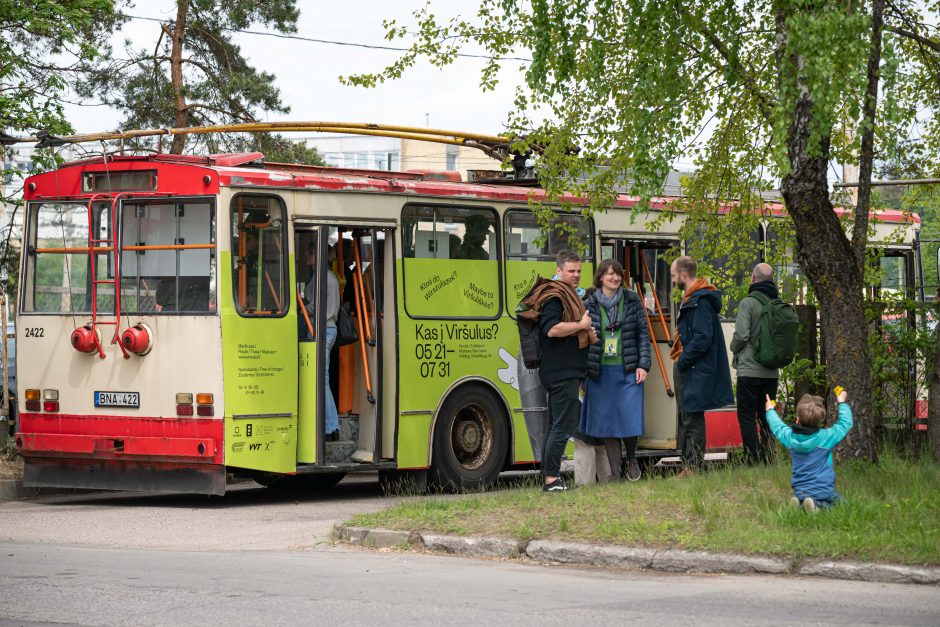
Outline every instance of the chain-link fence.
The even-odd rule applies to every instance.
[[[68,288],[43,286],[36,288],[33,297],[33,311],[51,313],[90,313],[91,308],[86,288]],[[139,297],[136,292],[122,293],[121,300],[122,313],[148,313],[157,311],[156,306],[156,290],[140,292]],[[97,293],[97,312],[102,313],[113,313],[115,302],[113,290],[99,289]]]

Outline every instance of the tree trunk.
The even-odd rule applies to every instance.
[[[872,30],[867,71],[867,87],[863,105],[862,126],[859,160],[859,186],[854,218],[852,245],[859,267],[864,267],[868,232],[871,191],[871,181],[874,157],[875,119],[876,121],[878,88],[880,77],[880,64],[882,53],[883,11],[886,0],[872,0]]]
[[[176,102],[175,128],[181,128],[189,126],[188,113],[188,106],[185,99],[183,79],[182,60],[186,22],[188,11],[188,0],[177,0],[178,9],[177,15],[171,39],[172,43],[170,63],[171,80]],[[186,143],[186,135],[174,135],[170,153],[175,154],[182,154]]]
[[[818,344],[817,311],[815,307],[810,305],[795,305],[794,308],[798,316],[801,326],[798,343],[796,358],[809,360],[815,367],[818,363]],[[814,385],[807,377],[794,382],[794,395],[797,402],[805,394],[819,394],[818,386]]]
[[[820,303],[822,337],[825,349],[828,389],[840,384],[849,392],[856,424],[842,444],[850,456],[873,461],[877,459],[873,425],[870,413],[870,361],[867,352],[867,326],[864,312],[862,271],[856,260],[855,254],[830,201],[827,176],[830,134],[826,133],[819,146],[810,146],[810,133],[814,104],[808,91],[803,90],[795,103],[793,120],[788,131],[788,157],[791,170],[782,180],[781,190],[788,211],[796,227],[797,258]]]

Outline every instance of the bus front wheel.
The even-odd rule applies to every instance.
[[[509,431],[504,411],[493,393],[480,386],[470,385],[453,392],[442,407],[434,432],[431,477],[435,486],[448,491],[457,491],[481,489],[492,486],[504,466],[509,445]]]

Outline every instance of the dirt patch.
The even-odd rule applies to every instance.
[[[0,460],[0,480],[21,480],[23,477],[23,471],[24,463],[21,457],[14,460]]]

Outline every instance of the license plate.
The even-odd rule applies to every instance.
[[[94,391],[94,403],[95,407],[127,407],[138,408],[140,403],[139,393],[133,392],[124,392]]]

